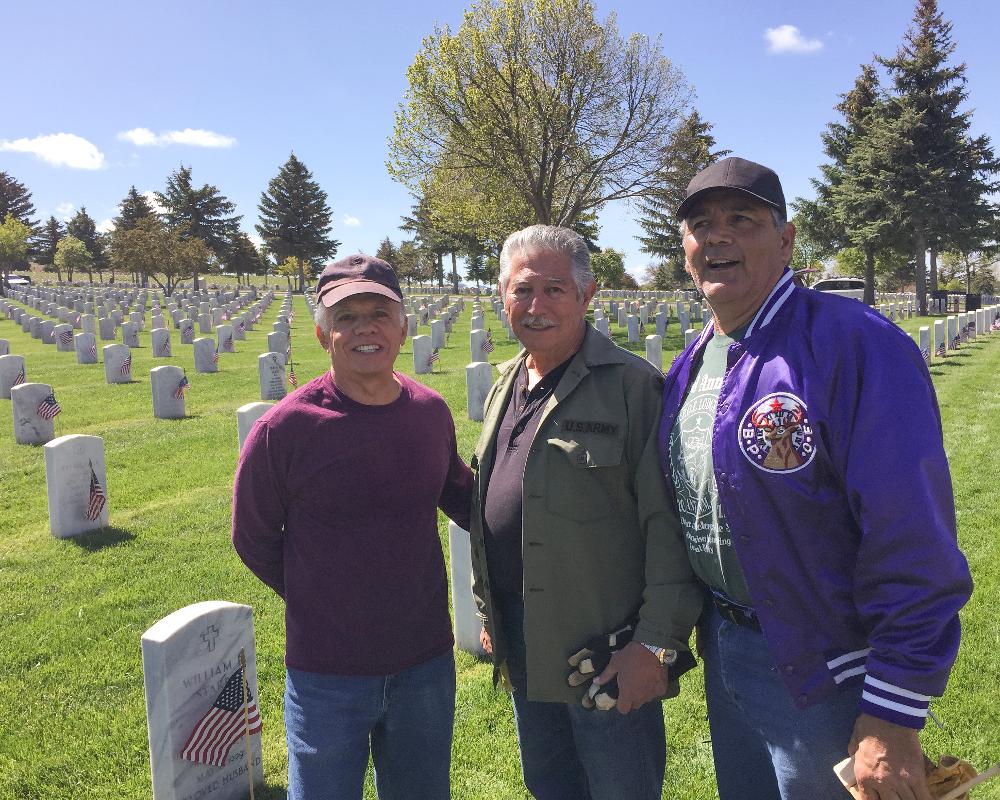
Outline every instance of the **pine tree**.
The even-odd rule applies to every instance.
[[[192,182],[191,168],[183,165],[168,178],[165,192],[156,195],[159,202],[165,209],[164,218],[169,227],[175,228],[182,239],[197,238],[202,240],[217,258],[222,257],[237,231],[241,216],[234,214],[235,206],[214,186],[207,184],[195,189]]]
[[[16,219],[34,228],[32,217],[36,213],[32,200],[31,192],[21,183],[5,172],[0,172],[0,221],[4,221],[9,213]]]
[[[395,268],[398,257],[398,250],[388,236],[383,239],[378,248],[376,253],[376,257],[385,261]]]
[[[46,266],[49,270],[54,269],[56,249],[59,242],[65,234],[64,226],[54,216],[50,216],[43,226],[40,234],[36,237],[34,249],[37,261]],[[61,273],[57,277],[61,282]]]
[[[90,281],[92,282],[92,269],[103,270],[106,261],[105,250],[105,239],[96,231],[96,224],[92,217],[87,213],[85,206],[81,206],[80,210],[66,223],[66,233],[83,243],[92,258],[87,263],[86,270]]]
[[[146,197],[138,192],[133,184],[119,206],[119,214],[114,219],[115,230],[132,230],[138,222],[151,216],[155,213]]]
[[[247,234],[241,231],[236,234],[231,245],[227,250],[223,258],[223,263],[227,272],[235,273],[238,284],[242,282],[242,275],[259,275],[265,272],[265,264],[257,248]]]
[[[642,216],[637,220],[646,235],[637,237],[641,251],[667,262],[674,278],[683,281],[685,277],[683,247],[675,211],[685,197],[687,184],[698,172],[728,154],[729,150],[715,150],[716,142],[711,133],[712,125],[701,118],[696,110],[683,120],[672,138],[666,168],[659,172],[659,189],[638,202]]]
[[[267,191],[262,193],[259,205],[260,223],[255,227],[278,263],[284,263],[290,255],[296,257],[301,265],[308,264],[316,274],[326,258],[333,258],[341,242],[331,238],[331,210],[327,203],[327,194],[314,179],[307,167],[292,153],[279,172],[269,183]],[[304,265],[298,277],[299,291],[305,289]]]
[[[967,239],[997,212],[985,198],[997,188],[996,177],[1000,167],[986,136],[970,137],[971,112],[958,110],[967,98],[964,64],[952,65],[946,63],[957,47],[951,37],[952,26],[938,11],[936,0],[918,0],[913,22],[894,58],[878,60],[889,70],[896,92],[889,105],[880,148],[872,160],[892,179],[886,186],[886,195],[909,234],[916,267],[916,287],[921,313],[926,313],[926,251]]]

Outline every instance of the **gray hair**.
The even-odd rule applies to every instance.
[[[775,229],[782,232],[788,222],[786,213],[776,208],[768,206],[768,208],[771,213]],[[679,223],[679,232],[682,237],[686,235],[687,231],[687,217]]]
[[[329,307],[324,306],[322,301],[318,301],[314,313],[314,321],[324,334],[330,331],[332,324],[330,320],[330,313],[336,305]],[[403,304],[399,303],[399,309],[400,323],[405,324],[407,320],[405,310]]]
[[[590,265],[590,252],[583,237],[571,229],[565,227],[536,224],[510,234],[503,245],[499,260],[499,282],[501,291],[505,293],[511,270],[511,259],[515,253],[542,250],[567,255],[570,260],[574,279],[578,292],[578,296],[582,296],[594,278]]]

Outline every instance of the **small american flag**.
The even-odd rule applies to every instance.
[[[37,405],[37,415],[43,419],[50,420],[61,412],[61,407],[52,392]]]
[[[219,359],[219,353],[217,348],[216,348],[213,353],[213,363],[218,363]]]
[[[943,358],[946,357],[946,346],[944,341],[942,341],[937,344],[936,353],[937,357]]]
[[[131,353],[128,352],[122,364],[120,369],[120,373],[122,377],[130,377],[132,361]]]
[[[15,386],[25,382],[26,375],[24,366],[22,365],[19,370],[13,381],[12,386]]]
[[[645,336],[646,334],[645,324],[640,323],[638,331],[638,335],[640,338]]]
[[[953,349],[958,349],[961,342],[961,337],[957,335],[956,335],[953,340],[953,341],[952,345]]]
[[[232,337],[227,337],[223,342],[222,349],[226,352],[234,352],[234,346]]]
[[[170,349],[169,339],[163,339],[163,340],[159,349],[159,356],[163,357],[167,357],[171,356]]]
[[[246,327],[245,322],[242,318],[237,325],[237,330],[241,333],[246,333]]]
[[[181,399],[184,397],[184,393],[190,388],[190,384],[185,374],[175,390],[174,395],[175,399]]]
[[[89,352],[90,356],[96,361],[97,357],[97,353],[96,342],[90,345]]]
[[[106,497],[103,489],[97,477],[91,462],[90,467],[91,477],[90,481],[89,498],[86,516],[89,521],[94,521],[98,519],[106,503]]]
[[[433,369],[433,364],[440,360],[439,348],[435,348],[429,356],[428,359],[428,368]]]
[[[931,357],[930,351],[929,347],[927,348],[921,348],[921,352],[925,362],[929,362]]]
[[[999,317],[995,319],[994,320],[991,326],[991,330],[996,331],[996,330],[1000,330],[1000,317]]]
[[[290,363],[289,370],[288,381],[290,385],[294,388],[298,387],[297,377],[294,369],[294,365]]]
[[[481,349],[483,353],[488,354],[493,352],[495,348],[495,345],[492,338],[492,333],[489,329],[485,338],[481,344]]]
[[[67,347],[71,345],[73,341],[73,335],[72,331],[61,331],[58,336],[59,344],[62,346]]]
[[[193,326],[188,326],[182,329],[181,336],[181,342],[189,344],[192,343],[194,330]]]
[[[181,758],[193,762],[217,766],[225,765],[232,747],[245,734],[248,720],[251,734],[261,733],[262,725],[258,709],[247,688],[246,700],[248,705],[246,717],[243,708],[243,667],[239,666],[229,679],[209,710],[195,725],[180,753]]]

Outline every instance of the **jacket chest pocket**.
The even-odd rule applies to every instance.
[[[619,485],[624,475],[622,464],[624,441],[617,437],[594,437],[584,440],[553,438],[547,439],[547,473],[545,477],[546,508],[552,513],[580,522],[603,518],[613,512]]]

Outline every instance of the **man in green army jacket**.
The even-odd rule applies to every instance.
[[[525,348],[515,359],[500,366],[501,377],[487,398],[484,426],[472,465],[476,475],[471,531],[476,596],[484,622],[482,641],[495,663],[495,679],[503,673],[510,681],[525,785],[538,800],[660,799],[666,758],[661,698],[666,695],[679,652],[689,660],[688,637],[701,609],[702,595],[694,579],[659,466],[657,444],[662,374],[649,363],[618,347],[584,320],[596,288],[584,239],[570,229],[536,225],[510,235],[501,251],[499,287],[510,325]],[[612,711],[588,708],[580,701],[592,698],[599,689],[567,684],[567,659],[593,638],[622,628],[632,619],[634,636],[626,646],[618,648],[595,682],[608,690],[617,682],[617,701]]]

